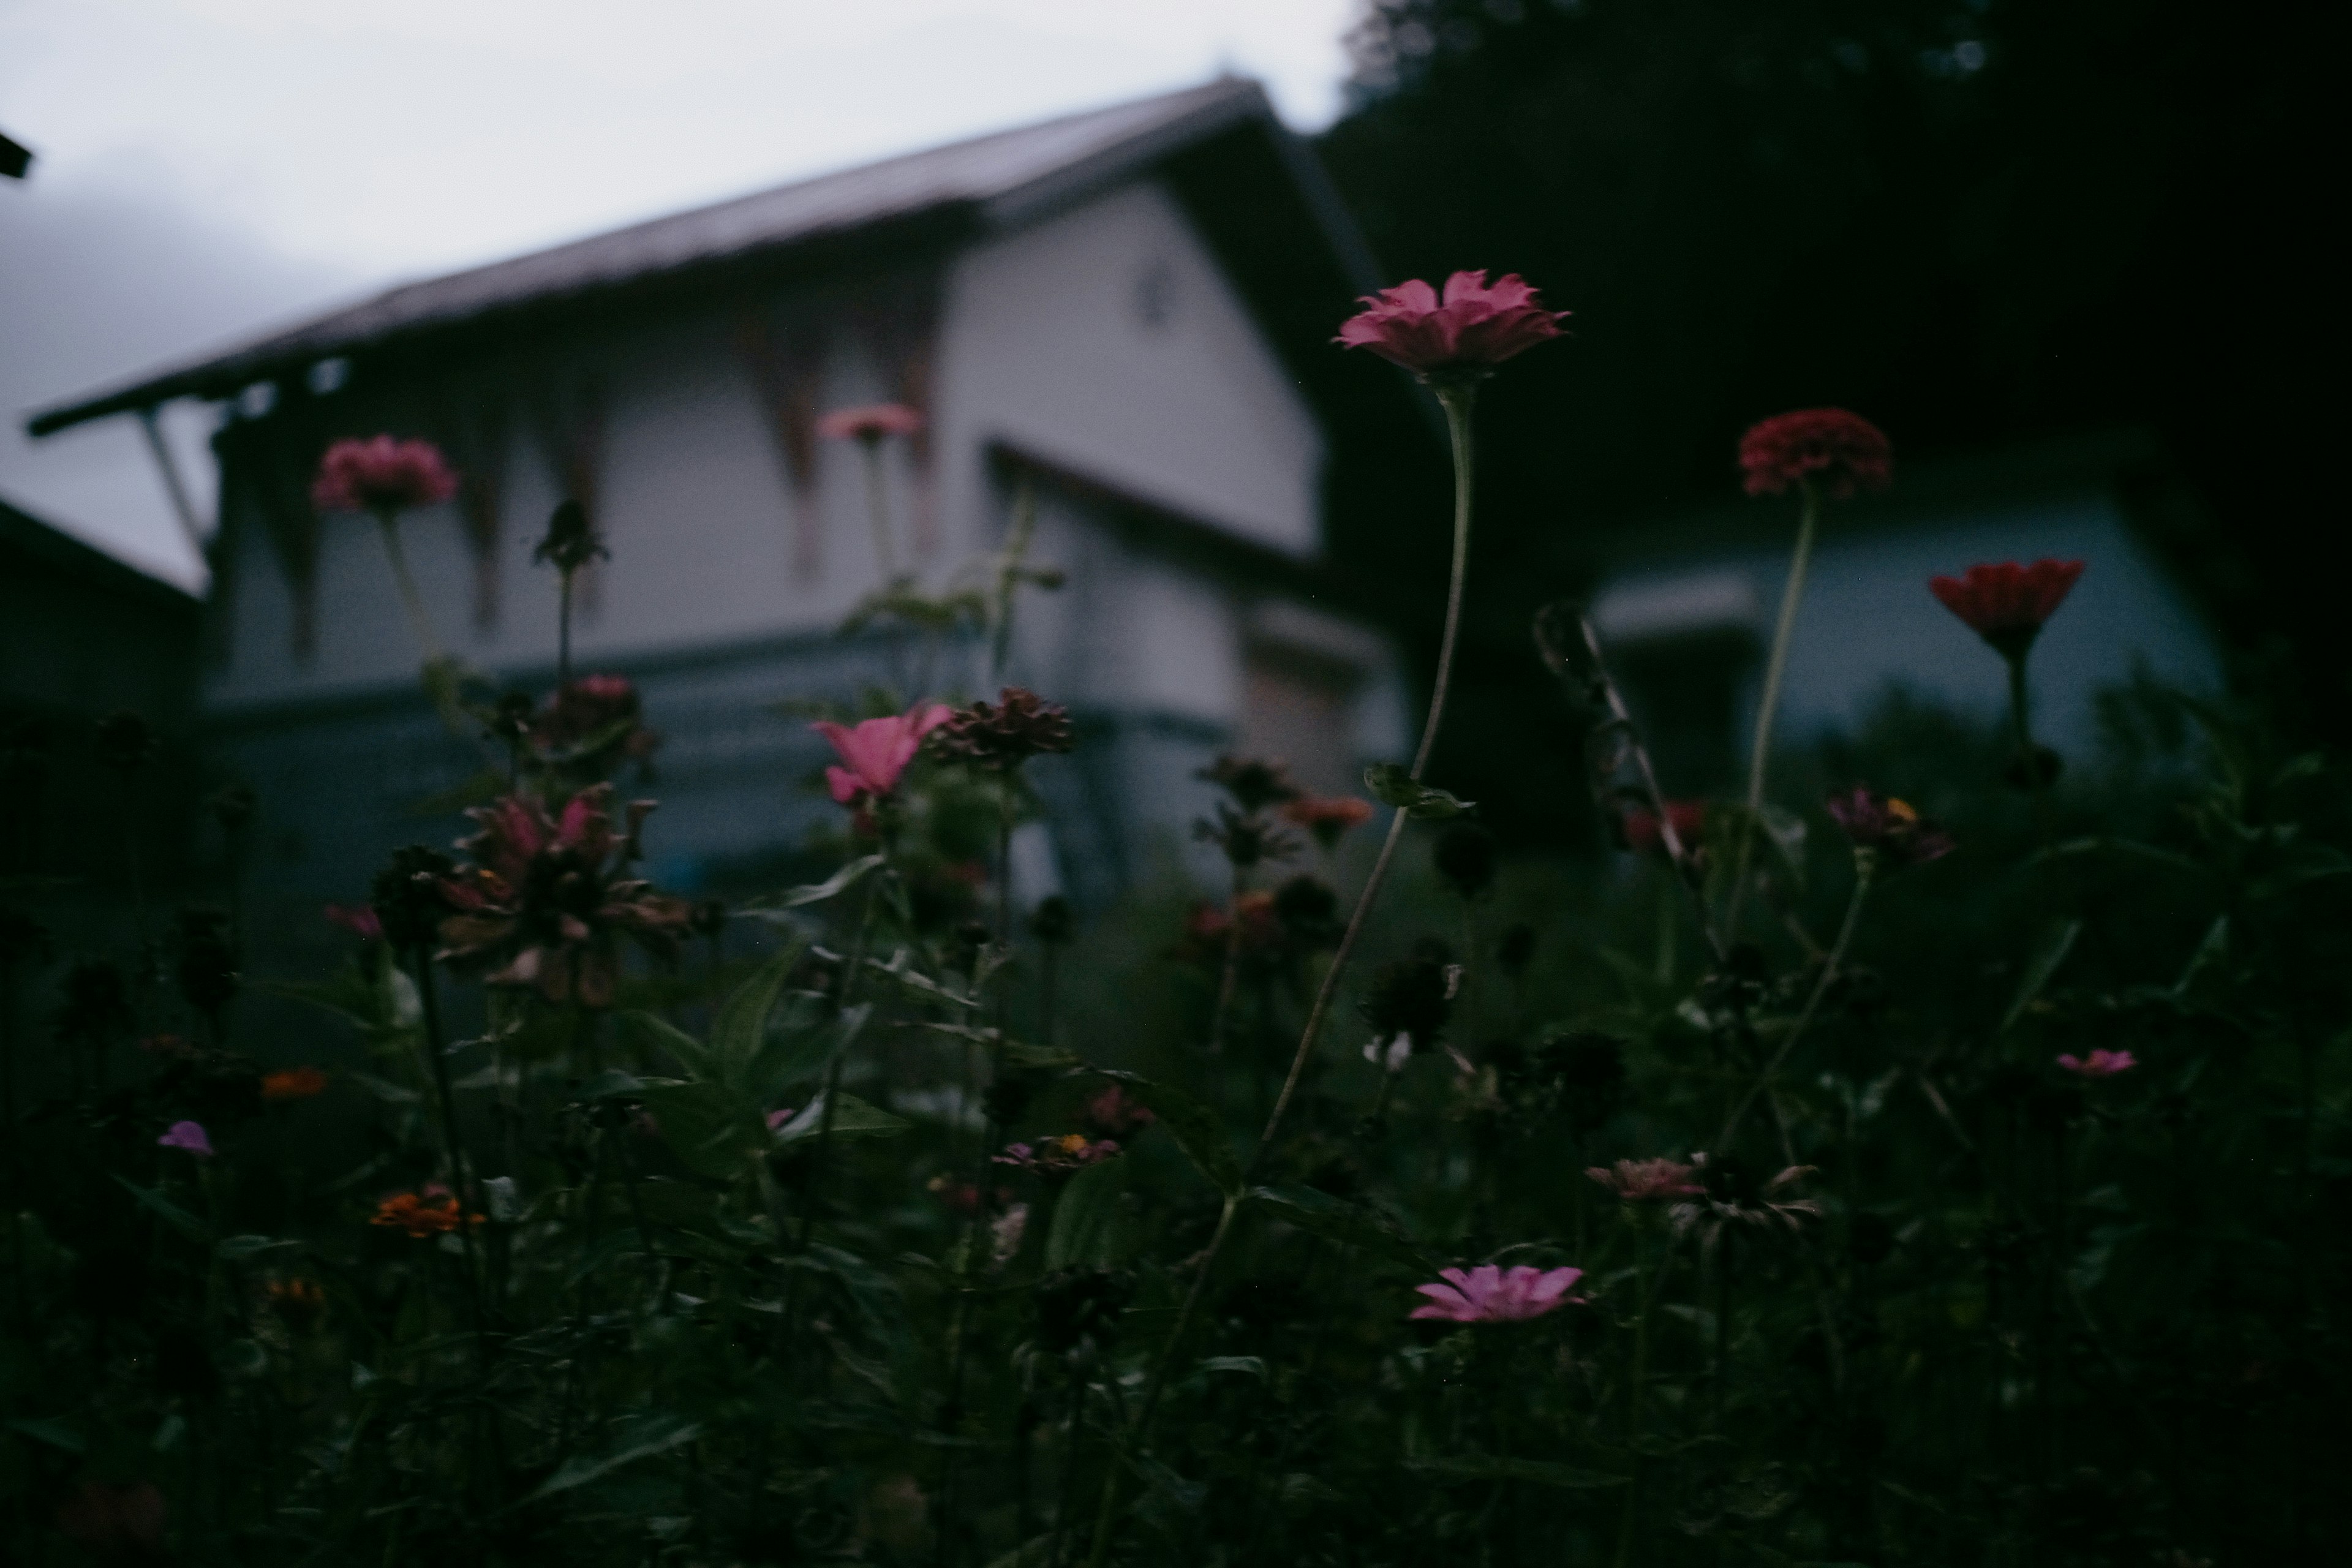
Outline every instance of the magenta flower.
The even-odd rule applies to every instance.
[[[1620,1160],[1612,1167],[1589,1167],[1587,1177],[1608,1188],[1623,1201],[1631,1203],[1657,1202],[1673,1198],[1698,1196],[1706,1191],[1697,1179],[1696,1167],[1666,1158],[1642,1161]]]
[[[1544,1271],[1527,1266],[1516,1266],[1505,1272],[1490,1263],[1468,1271],[1451,1267],[1441,1271],[1442,1281],[1421,1284],[1415,1289],[1431,1300],[1410,1313],[1410,1320],[1432,1319],[1467,1323],[1524,1321],[1543,1315],[1565,1303],[1582,1300],[1566,1294],[1584,1271],[1570,1267]]]
[[[437,447],[424,439],[397,440],[386,433],[365,440],[350,438],[334,442],[321,458],[311,489],[312,505],[320,510],[388,512],[437,504],[456,495],[458,480]]]
[[[210,1159],[216,1155],[205,1128],[194,1121],[183,1120],[173,1124],[156,1140],[159,1146],[182,1150],[200,1159]]]
[[[1157,1120],[1155,1113],[1118,1082],[1112,1082],[1087,1100],[1084,1116],[1090,1128],[1099,1134],[1111,1139],[1128,1138]]]
[[[2114,1051],[2099,1048],[2092,1051],[2087,1058],[2078,1058],[2071,1054],[2061,1054],[2055,1060],[2061,1068],[2086,1080],[2109,1078],[2132,1069],[2138,1064],[2130,1050]]]
[[[1744,434],[1738,452],[1748,495],[1780,494],[1797,483],[1817,479],[1832,497],[1844,499],[1859,487],[1884,489],[1891,479],[1891,446],[1885,435],[1869,421],[1841,408],[1797,410],[1760,421]]]
[[[1426,379],[1475,379],[1520,353],[1559,335],[1559,323],[1569,313],[1547,310],[1537,302],[1537,291],[1516,274],[1507,274],[1490,284],[1482,271],[1456,271],[1446,279],[1442,292],[1425,280],[1412,279],[1361,300],[1364,310],[1343,323],[1335,341],[1345,346],[1367,348]]]
[[[891,436],[910,436],[921,428],[926,421],[919,411],[903,404],[889,403],[845,408],[826,414],[816,422],[816,433],[824,439],[853,439],[876,442]]]
[[[341,926],[366,940],[373,942],[383,941],[384,934],[381,921],[373,906],[368,904],[342,905],[331,903],[323,907],[323,916],[330,922]]]
[[[828,721],[814,722],[809,727],[824,737],[846,765],[828,766],[824,772],[831,797],[842,805],[863,805],[871,798],[890,795],[927,733],[948,721],[951,711],[945,704],[913,708],[905,714],[866,720],[851,728]]]
[[[1848,793],[1830,796],[1825,807],[1854,848],[1882,857],[1895,867],[1923,863],[1948,855],[1957,847],[1949,834],[1902,799],[1881,795],[1861,785]]]
[[[767,1112],[764,1119],[767,1127],[771,1133],[780,1132],[798,1113],[794,1108],[783,1107]]]

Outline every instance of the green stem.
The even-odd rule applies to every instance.
[[[408,565],[399,536],[395,513],[387,509],[374,513],[399,595],[426,663],[436,663],[443,658],[443,650],[434,631],[420,592]]]
[[[1736,940],[1738,918],[1745,897],[1757,820],[1762,806],[1771,737],[1820,516],[1819,493],[1810,479],[1801,480],[1802,502],[1798,532],[1780,603],[1751,746],[1745,813],[1734,868],[1727,913],[1723,929],[1726,942]]]
[[[2032,795],[2038,832],[2045,847],[2054,841],[2054,826],[2040,752],[2032,736],[2029,719],[2030,693],[2027,667],[2028,650],[2021,649],[2006,657],[2012,731],[2018,752],[2018,764],[2025,773]]]
[[[1228,925],[1220,984],[1213,1009],[1209,1034],[1209,1053],[1213,1057],[1222,1055],[1228,1020],[1237,984],[1240,955],[1243,940],[1243,916],[1240,905],[1245,886],[1242,868],[1237,863],[1232,867],[1231,888],[1227,915]]]
[[[1472,424],[1475,384],[1465,383],[1433,388],[1447,418],[1454,471],[1454,537],[1446,612],[1430,707],[1409,774],[1416,782],[1422,778],[1439,732],[1450,685],[1464,604],[1474,495]],[[1400,807],[1353,911],[1336,953],[1324,974],[1281,1090],[1255,1146],[1250,1163],[1253,1169],[1270,1147],[1292,1101],[1333,1000],[1394,857],[1408,815]],[[1178,1319],[1157,1360],[1128,1445],[1135,1452],[1143,1449],[1179,1348],[1231,1230],[1239,1200],[1229,1196]],[[1105,1478],[1088,1568],[1100,1568],[1109,1552],[1121,1470],[1115,1456]]]
[[[571,683],[572,656],[572,626],[574,594],[574,572],[568,568],[561,571],[559,595],[559,650],[558,693],[568,689]]]
[[[1731,1111],[1714,1146],[1719,1157],[1727,1157],[1733,1135],[1759,1095],[1765,1091],[1806,1031],[1836,975],[1856,930],[1858,919],[1874,878],[1875,862],[1874,855],[1857,854],[1857,876],[1839,932],[1820,975],[1790,1032],[1744,1097]]]
[[[881,576],[886,585],[897,577],[897,570],[886,490],[886,472],[881,437],[869,435],[859,440],[865,458],[869,518]]]
[[[807,1202],[803,1214],[798,1246],[804,1252],[811,1243],[825,1176],[829,1175],[831,1145],[845,1053],[836,1053],[827,1067],[816,1147],[813,1154]],[[882,884],[889,870],[887,864],[873,872],[856,934],[840,984],[835,1016],[846,1012],[852,1003],[866,956]]]

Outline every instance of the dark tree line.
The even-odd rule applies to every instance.
[[[2173,0],[1378,0],[1353,36],[1352,110],[1322,139],[1321,153],[1395,277],[1482,266],[1521,271],[1575,315],[1572,349],[1521,366],[1487,398],[1483,544],[1465,700],[1496,707],[1541,696],[1523,633],[1532,599],[1573,580],[1593,531],[1699,499],[1730,495],[1735,437],[1753,418],[1791,406],[1835,403],[1867,412],[1911,458],[2123,424],[2154,429],[2211,519],[2193,570],[2252,673],[2291,724],[2342,731],[2351,642],[2315,552],[2333,550],[2342,508],[2321,475],[2333,428],[2337,305],[2324,283],[2329,50],[2318,8],[2201,6]],[[1440,561],[1443,542],[1402,508],[1342,506],[1339,527],[1361,530],[1367,593]],[[1459,754],[1449,765],[1465,785],[1507,795],[1507,759]],[[1468,714],[1455,735],[1496,732]]]

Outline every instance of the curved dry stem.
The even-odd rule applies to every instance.
[[[1722,932],[1727,942],[1737,941],[1738,922],[1746,894],[1757,820],[1762,807],[1770,742],[1796,619],[1802,596],[1820,517],[1819,494],[1811,479],[1801,480],[1803,499],[1798,533],[1778,615],[1751,748],[1745,812]]]

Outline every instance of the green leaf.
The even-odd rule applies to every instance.
[[[1475,809],[1476,803],[1460,800],[1449,793],[1423,784],[1412,778],[1410,771],[1397,763],[1379,763],[1367,768],[1363,776],[1367,789],[1382,803],[1402,810],[1414,818],[1423,820],[1443,820],[1459,816]]]
[[[702,1425],[670,1414],[640,1418],[625,1425],[604,1452],[593,1455],[576,1455],[568,1459],[526,1500],[536,1500],[577,1488],[633,1462],[673,1450],[699,1437]]]
[[[215,1247],[215,1256],[224,1261],[241,1261],[271,1250],[299,1247],[299,1242],[257,1235],[241,1235],[222,1238]]]
[[[1408,1461],[1408,1468],[1422,1473],[1456,1479],[1520,1480],[1566,1489],[1597,1489],[1628,1484],[1628,1476],[1583,1469],[1556,1463],[1506,1457],[1477,1455]]]
[[[2171,989],[2175,998],[2186,998],[2198,981],[2210,967],[2227,958],[2230,935],[2230,920],[2227,913],[2215,918]]]
[[[209,1225],[152,1190],[131,1182],[118,1174],[114,1179],[133,1195],[135,1199],[156,1214],[184,1237],[209,1247],[214,1239]]]
[[[1124,1200],[1128,1179],[1127,1162],[1117,1158],[1087,1167],[1070,1181],[1055,1205],[1046,1243],[1045,1267],[1049,1272],[1076,1268],[1113,1268],[1125,1261],[1132,1250]]]
[[[870,872],[884,865],[886,858],[878,853],[850,861],[823,882],[793,888],[770,898],[754,900],[745,906],[743,913],[762,917],[824,901],[838,895]]]
[[[1257,1187],[1250,1194],[1284,1223],[1411,1269],[1427,1269],[1429,1262],[1394,1224],[1378,1212],[1305,1186]]]
[[[1198,1363],[1199,1369],[1207,1372],[1224,1372],[1244,1373],[1264,1379],[1268,1373],[1265,1362],[1260,1357],[1239,1355],[1223,1355],[1204,1358]]]
[[[1228,1198],[1239,1198],[1244,1188],[1244,1173],[1223,1121],[1213,1110],[1181,1089],[1125,1071],[1098,1068],[1099,1076],[1125,1084],[1150,1110],[1195,1164]]]
[[[2011,1028],[2066,959],[2082,929],[2080,919],[2070,919],[2046,927],[2022,975],[2018,988],[2000,1026],[2000,1033]]]
[[[836,1093],[830,1133],[834,1138],[891,1136],[907,1131],[912,1124],[846,1092]],[[819,1136],[824,1124],[824,1097],[820,1095],[773,1134],[773,1141],[782,1145]]]
[[[47,1418],[12,1418],[0,1425],[10,1430],[74,1454],[80,1454],[86,1451],[85,1439],[62,1417]]]
[[[646,1084],[643,1099],[653,1114],[663,1139],[678,1157],[699,1174],[724,1179],[742,1174],[746,1160],[764,1147],[765,1130],[757,1114],[717,1083],[652,1080]]]
[[[872,1004],[858,1004],[830,1018],[779,1032],[779,1037],[772,1038],[743,1077],[751,1093],[763,1104],[774,1101],[792,1085],[819,1076],[831,1062],[849,1050],[873,1013]]]
[[[800,957],[803,944],[794,938],[730,996],[722,1005],[711,1029],[710,1048],[722,1078],[749,1067],[764,1040],[769,1015]]]
[[[621,1013],[619,1022],[623,1037],[642,1051],[659,1051],[676,1058],[696,1079],[716,1077],[716,1063],[708,1047],[656,1015],[643,1010]]]

